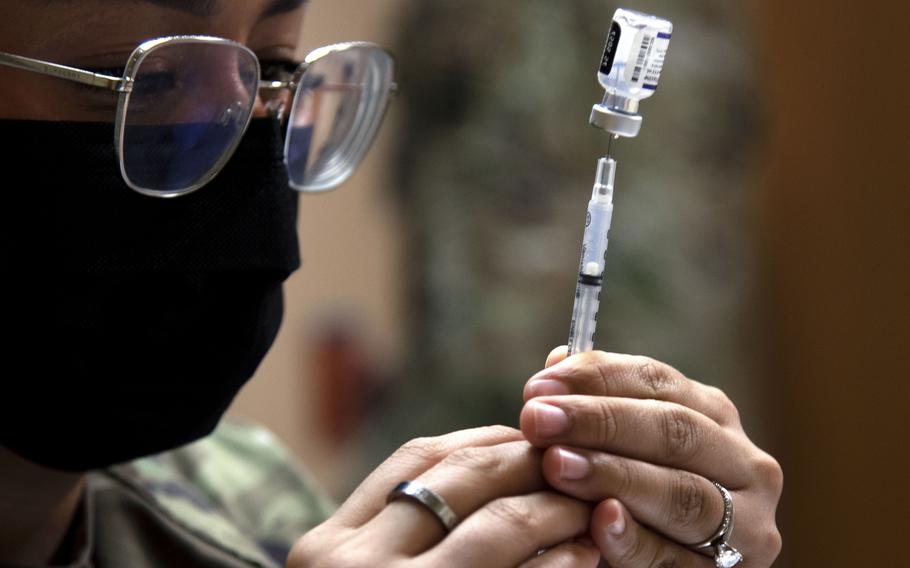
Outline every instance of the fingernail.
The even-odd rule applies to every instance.
[[[529,398],[534,398],[544,396],[558,396],[570,394],[568,387],[562,382],[554,380],[543,379],[531,381],[528,386],[528,390]]]
[[[612,509],[616,516],[614,520],[607,524],[607,532],[614,537],[618,537],[622,535],[625,530],[626,525],[623,513],[621,509],[617,503],[613,503]]]
[[[561,409],[551,405],[540,403],[531,403],[533,406],[533,411],[536,435],[542,438],[548,438],[556,436],[566,431],[569,426],[569,420],[567,415]]]
[[[530,380],[538,380],[549,379],[558,374],[569,364],[564,359],[539,371],[530,377]]]
[[[591,470],[591,466],[588,460],[582,456],[573,452],[559,448],[558,453],[560,460],[560,477],[565,480],[574,481],[580,480],[588,476]]]

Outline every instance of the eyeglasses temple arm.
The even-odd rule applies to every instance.
[[[67,66],[15,55],[0,52],[0,65],[3,65],[71,81],[103,88],[114,91],[125,91],[127,82],[122,78],[107,76]]]
[[[258,87],[260,90],[271,91],[287,89],[295,89],[298,85],[297,83],[284,81],[273,81],[261,80]],[[389,93],[393,96],[397,95],[399,88],[397,82],[393,82],[388,85]],[[340,87],[337,87],[336,90],[345,90],[344,86]],[[353,89],[356,87],[348,87],[348,89]]]

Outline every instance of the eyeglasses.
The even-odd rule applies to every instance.
[[[393,57],[377,45],[361,42],[340,43],[313,50],[298,67],[287,69],[276,80],[262,79],[260,61],[249,48],[232,40],[203,36],[178,36],[146,40],[132,52],[121,77],[0,52],[0,64],[114,91],[119,93],[114,129],[114,142],[123,179],[130,188],[144,195],[167,198],[188,194],[201,188],[219,172],[236,149],[251,120],[259,91],[270,112],[282,118],[287,110],[284,156],[291,187],[301,192],[319,192],[334,188],[349,178],[375,138],[391,93],[395,90]]]

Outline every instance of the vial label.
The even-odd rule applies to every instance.
[[[604,54],[601,61],[600,72],[607,76],[611,73],[617,52],[622,31],[619,22],[613,21],[606,43]]]
[[[645,28],[638,33],[632,44],[632,48],[629,53],[629,60],[626,65],[626,81],[634,88],[641,88],[653,91],[656,90],[664,64],[670,40],[672,35],[649,28]]]

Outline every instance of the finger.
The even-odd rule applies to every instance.
[[[543,378],[533,379],[526,384],[524,390],[524,400],[527,401],[537,396],[560,395],[567,395],[572,393],[568,385],[564,382]],[[568,350],[568,346],[561,346],[552,350],[545,363],[545,368],[549,368],[562,362],[567,356]]]
[[[682,544],[702,542],[715,533],[720,525],[724,514],[723,496],[709,480],[699,475],[599,452],[559,446],[548,449],[544,454],[543,469],[545,478],[554,488],[570,496],[593,502],[614,498],[622,502],[636,519],[660,533]]]
[[[548,368],[562,361],[567,357],[568,353],[568,346],[564,345],[563,346],[559,346],[553,349],[548,356],[545,363],[545,368]]]
[[[618,500],[610,499],[597,506],[592,517],[592,536],[601,553],[611,568],[649,568],[661,566],[672,566],[676,568],[714,568],[713,560],[662,537],[637,522]]]
[[[548,378],[544,371],[535,376],[525,384],[523,395],[525,402],[537,396],[568,395],[572,393],[568,384],[562,381]],[[548,356],[545,363],[545,370],[564,361],[567,356],[568,350],[568,346],[561,346],[552,350]]]
[[[552,548],[521,565],[521,568],[597,568],[601,556],[598,549],[591,544],[576,542],[567,542]]]
[[[721,390],[686,378],[683,374],[668,365],[646,357],[597,352],[590,352],[576,355],[553,364],[530,379],[525,388],[525,400],[541,396],[572,394],[662,400],[679,404],[693,409],[724,425],[739,424],[738,412],[735,406]]]
[[[541,452],[523,441],[492,446],[463,448],[452,453],[440,463],[417,477],[415,481],[437,493],[452,509],[459,519],[465,519],[489,502],[501,498],[540,491],[546,488],[542,473]],[[367,526],[377,542],[406,555],[414,555],[426,550],[445,537],[444,528],[432,512],[413,499],[398,499],[383,509]]]
[[[381,465],[358,487],[333,516],[330,521],[347,527],[356,528],[367,522],[385,507],[387,494],[401,481],[414,479],[441,461],[453,452],[461,448],[487,446],[520,440],[524,438],[518,430],[502,426],[492,426],[460,431],[437,437],[418,438],[406,443]]]
[[[732,488],[742,488],[751,480],[751,473],[746,470],[754,451],[746,438],[723,428],[702,414],[680,405],[661,401],[587,396],[539,397],[525,404],[520,417],[521,429],[528,441],[536,446],[545,448],[557,444],[591,449],[694,472]]]
[[[556,546],[588,531],[591,512],[591,505],[551,492],[547,491],[493,500],[467,518],[440,543],[422,556],[428,566],[455,566],[495,568],[511,568],[531,559],[542,549]]]

